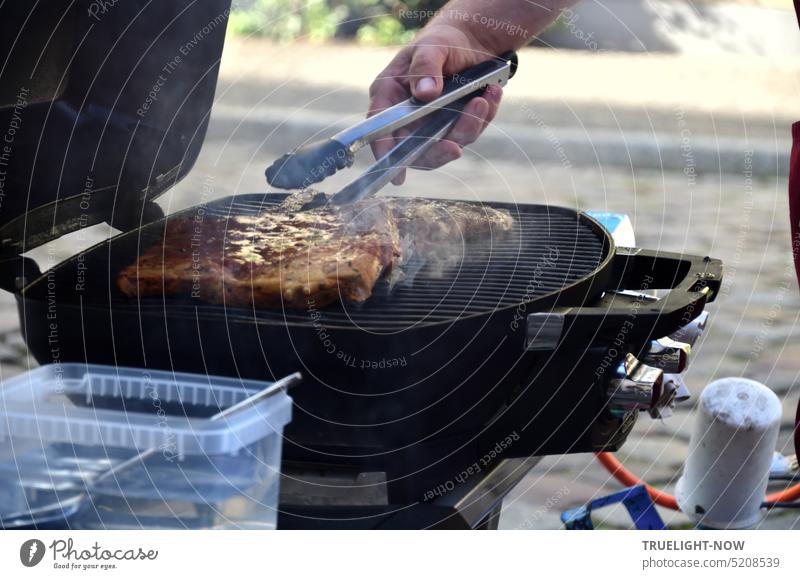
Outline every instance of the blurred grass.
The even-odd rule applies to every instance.
[[[390,45],[408,42],[419,28],[423,26],[445,2],[445,0],[251,0],[242,2],[230,13],[229,32],[235,35],[259,36],[280,42],[304,39],[316,42],[324,42],[335,38],[352,39],[365,44]]]
[[[354,40],[363,44],[387,46],[407,43],[422,26],[445,4],[447,0],[240,0],[230,15],[229,32],[234,35],[257,36],[280,42],[288,42],[299,39],[309,40],[313,42],[325,42],[336,38]],[[698,5],[722,2],[791,10],[793,0],[675,0]]]

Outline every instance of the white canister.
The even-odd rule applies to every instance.
[[[683,512],[698,523],[706,527],[734,529],[752,527],[762,518],[761,506],[767,488],[769,472],[777,440],[781,416],[781,404],[774,392],[759,382],[742,378],[724,378],[711,383],[703,391],[696,411],[698,415],[691,439],[689,456],[682,476],[677,485],[677,502]]]

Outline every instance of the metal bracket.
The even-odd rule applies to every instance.
[[[686,368],[691,350],[691,344],[676,341],[669,337],[665,337],[651,341],[645,354],[641,356],[641,360],[646,364],[660,369],[667,373],[680,373]]]
[[[662,395],[662,387],[664,374],[662,370],[642,363],[633,354],[627,354],[617,371],[619,377],[610,381],[607,392],[610,407],[626,410],[648,410],[656,406]]]
[[[559,342],[563,333],[564,321],[564,315],[559,313],[545,312],[529,314],[527,318],[525,349],[528,351],[549,351],[555,349]]]

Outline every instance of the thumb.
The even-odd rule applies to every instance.
[[[430,100],[440,95],[443,88],[443,70],[448,52],[446,47],[438,46],[420,46],[414,51],[409,69],[409,81],[413,96],[424,101]]]

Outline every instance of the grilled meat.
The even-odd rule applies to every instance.
[[[468,242],[506,233],[513,227],[513,219],[507,211],[462,201],[391,197],[377,197],[372,202],[385,204],[390,210],[397,224],[401,236],[413,236],[420,242]],[[305,206],[312,204],[323,207],[329,196],[311,189],[307,189],[301,192],[289,195],[281,204],[281,209],[289,212],[299,211]],[[339,206],[326,206],[330,211]]]
[[[430,276],[440,276],[463,260],[467,244],[474,241],[485,240],[491,241],[492,237],[502,237],[513,228],[513,219],[507,211],[465,202],[440,200],[407,198],[390,198],[388,202],[400,233],[403,263],[407,263],[414,259],[426,265]],[[405,272],[401,269],[396,272],[396,277],[402,277]]]
[[[466,242],[489,238],[492,234],[501,235],[510,231],[513,226],[513,219],[507,211],[471,203],[458,201],[406,198],[391,198],[388,202],[396,221],[401,235],[413,236],[420,242]]]
[[[514,221],[507,212],[461,202],[389,198],[376,198],[345,206],[326,205],[318,193],[309,190],[289,196],[280,207],[252,216],[210,217],[200,220],[185,216],[167,220],[163,237],[117,276],[118,287],[127,297],[188,296],[212,303],[261,308],[284,307],[294,309],[324,306],[336,301],[361,302],[369,298],[376,281],[414,256],[435,261],[436,255],[450,244],[463,246],[463,242],[501,234],[511,229]],[[323,204],[306,212],[299,210],[313,199]]]
[[[392,281],[396,282],[405,278],[405,266],[415,260],[415,267],[427,266],[427,274],[434,277],[442,275],[462,261],[467,243],[479,240],[491,240],[492,236],[502,237],[513,228],[513,219],[507,211],[461,201],[391,197],[378,197],[375,201],[385,203],[391,212],[400,234],[401,256],[398,263],[401,267],[392,269]],[[324,207],[330,196],[311,189],[290,195],[281,204],[282,209],[289,211],[301,211],[305,206]]]
[[[274,211],[252,216],[212,217],[199,222],[187,217],[168,220],[162,240],[145,251],[136,262],[119,272],[118,287],[127,296],[191,296],[207,302],[239,306],[305,308],[312,299],[315,306],[320,307],[338,300],[362,302],[369,297],[375,283],[385,271],[391,268],[400,251],[396,227],[388,210],[380,204],[372,202],[334,212],[325,210],[305,212]]]

